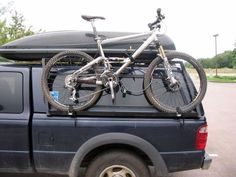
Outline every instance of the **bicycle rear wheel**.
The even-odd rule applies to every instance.
[[[198,61],[192,57],[186,54],[178,52],[170,52],[165,54],[171,66],[174,78],[178,81],[173,86],[167,76],[166,72],[164,68],[163,60],[159,57],[152,61],[147,70],[144,77],[144,83],[145,93],[147,98],[153,106],[162,111],[172,113],[184,113],[192,111],[202,100],[206,92],[207,85],[207,81],[206,76],[204,70]]]
[[[97,66],[95,65],[83,72],[84,73],[79,74],[79,78],[74,78],[80,80],[84,78],[93,78],[95,82],[88,83],[90,82],[79,82],[71,80],[70,76],[76,71],[94,59],[84,52],[76,51],[66,51],[58,54],[49,60],[44,69],[42,74],[41,83],[42,89],[45,97],[52,106],[59,110],[63,111],[67,111],[71,110],[76,111],[80,111],[86,109],[90,107],[96,103],[100,97],[102,92],[102,86],[96,84],[96,80],[98,76]],[[72,87],[73,85],[73,89],[67,86],[69,82],[73,82]]]

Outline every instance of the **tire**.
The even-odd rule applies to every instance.
[[[175,86],[170,86],[170,80],[168,83],[167,75],[164,69],[163,64],[163,60],[159,57],[153,60],[148,67],[144,77],[144,88],[146,96],[149,102],[160,111],[171,113],[184,113],[192,111],[202,100],[206,92],[207,86],[207,81],[205,73],[203,68],[199,62],[192,57],[186,54],[178,52],[167,52],[166,56],[171,66],[174,77],[177,81],[177,85],[176,83]]]
[[[79,83],[81,84],[76,83],[76,96],[79,99],[73,102],[70,98],[72,94],[71,89],[67,88],[65,83],[66,77],[72,73],[88,63],[94,59],[84,52],[76,51],[66,51],[58,54],[51,58],[45,66],[42,74],[41,83],[43,93],[45,97],[50,104],[57,109],[61,111],[67,111],[71,110],[76,111],[81,111],[86,109],[90,107],[96,103],[100,97],[102,93],[102,87],[101,85],[85,83]],[[97,68],[96,64],[93,67],[89,69],[82,73],[80,77],[85,76],[85,74],[98,77]]]
[[[135,155],[131,152],[125,151],[111,151],[107,152],[97,156],[90,164],[87,169],[85,177],[111,177],[115,176],[124,177],[150,177],[150,173],[148,168],[146,164],[144,163],[142,159]]]

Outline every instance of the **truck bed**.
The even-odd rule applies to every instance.
[[[42,94],[40,83],[36,83],[41,79],[42,67],[36,67],[32,69],[33,73],[33,81],[33,85],[35,92],[34,96],[41,99],[35,99],[34,106],[36,108],[41,112],[46,111],[48,115],[64,115],[72,114],[75,116],[88,116],[95,117],[99,116],[104,117],[110,116],[117,117],[130,117],[163,118],[175,117],[186,118],[199,118],[203,116],[204,112],[201,104],[194,110],[192,112],[179,115],[171,113],[165,113],[158,110],[151,105],[148,101],[143,91],[143,78],[146,67],[130,67],[120,76],[120,80],[122,83],[127,93],[122,92],[122,88],[120,86],[116,93],[116,98],[113,104],[109,92],[104,91],[101,97],[97,103],[89,109],[84,111],[74,112],[71,113],[59,111],[53,108],[48,104],[44,105],[46,100],[42,100]],[[171,98],[166,100],[173,101],[175,105],[177,103],[172,100],[177,99],[185,100],[183,99],[190,99],[190,95],[194,93],[194,86],[185,84],[186,85],[182,85],[183,90],[181,98]],[[182,73],[186,71],[184,70],[181,71],[177,70],[174,72],[178,72],[179,78],[186,79],[187,75],[184,73]]]

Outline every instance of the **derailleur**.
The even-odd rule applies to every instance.
[[[78,101],[77,93],[78,95],[77,90],[76,88],[78,87],[78,82],[77,84],[75,77],[74,79],[72,75],[67,75],[65,78],[65,88],[66,88],[71,91],[71,97],[69,99],[73,101],[74,103],[78,103],[79,99]]]

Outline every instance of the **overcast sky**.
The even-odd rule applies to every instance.
[[[27,26],[33,26],[35,31],[41,29],[48,31],[71,30],[91,30],[91,25],[80,18],[81,14],[92,15],[98,15],[103,16],[107,19],[104,21],[100,21],[96,23],[98,30],[107,31],[120,31],[143,32],[148,30],[147,24],[154,21],[156,14],[156,10],[159,6],[161,8],[166,17],[165,22],[167,29],[166,33],[175,43],[177,50],[180,51],[185,52],[197,58],[204,57],[212,57],[215,53],[213,34],[219,34],[218,41],[218,53],[222,53],[226,50],[232,50],[236,41],[236,4],[235,0],[196,0],[194,1],[188,0],[117,0],[35,0],[15,0],[13,7],[20,13],[24,15]],[[1,0],[0,4],[5,5],[10,0]]]

